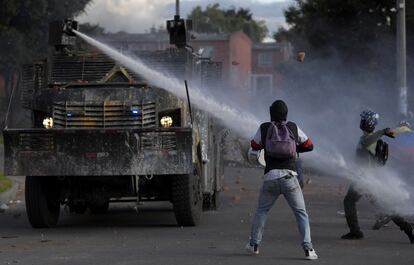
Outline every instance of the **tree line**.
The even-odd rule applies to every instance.
[[[288,40],[293,43],[296,51],[307,51],[308,64],[312,67],[301,66],[301,70],[292,65],[285,65],[283,70],[287,78],[302,76],[304,80],[301,85],[295,85],[304,87],[309,80],[322,84],[327,75],[339,75],[335,71],[346,71],[340,75],[348,74],[347,78],[355,80],[354,84],[366,84],[366,87],[382,87],[389,90],[381,94],[396,99],[398,92],[396,86],[396,39],[397,15],[396,0],[295,0],[295,3],[284,12],[288,28],[280,28],[273,36],[278,41]],[[406,18],[408,69],[409,85],[413,83],[414,69],[414,1],[406,1]],[[314,67],[318,63],[325,62],[335,57],[335,66],[323,73],[317,73],[318,67]],[[409,101],[414,102],[414,93],[409,92]],[[348,90],[355,89],[351,87],[343,87]],[[372,89],[373,97],[377,91]],[[328,94],[330,88],[325,88]],[[361,85],[358,89],[364,89]]]
[[[21,65],[30,62],[31,60],[45,57],[48,50],[48,29],[50,21],[61,20],[66,17],[71,17],[76,16],[82,13],[91,0],[25,0],[0,0],[0,75],[4,88],[3,102],[0,102],[0,114],[4,113],[11,93],[12,87],[16,85]]]

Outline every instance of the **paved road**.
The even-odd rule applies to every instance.
[[[311,262],[318,264],[376,264],[414,264],[414,245],[409,244],[406,236],[393,225],[378,231],[368,230],[374,221],[374,216],[369,204],[365,201],[360,203],[361,223],[367,238],[361,241],[339,241],[339,236],[346,231],[344,217],[337,211],[342,211],[341,201],[345,191],[346,183],[326,178],[314,177],[305,190],[305,194],[310,215],[314,244],[320,257],[318,261],[303,260],[303,256],[294,219],[283,198],[279,200],[269,216],[260,256],[247,256],[243,249],[248,237],[251,215],[255,205],[260,182],[261,170],[226,168],[226,187],[222,197],[222,208],[218,211],[206,212],[203,217],[203,224],[194,228],[185,228],[177,227],[169,204],[146,205],[140,208],[140,214],[136,214],[129,205],[111,207],[109,213],[104,216],[88,216],[70,215],[63,212],[60,224],[57,228],[36,230],[29,227],[26,217],[23,203],[13,205],[6,214],[0,214],[0,264],[101,264],[153,264],[162,265],[177,264],[181,265],[190,264],[305,264]]]

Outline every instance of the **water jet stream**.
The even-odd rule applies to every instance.
[[[91,45],[97,48],[110,57],[123,65],[130,70],[138,74],[147,80],[149,84],[166,90],[185,100],[186,96],[184,86],[184,81],[181,81],[176,78],[150,68],[142,61],[138,58],[133,59],[90,37],[78,31],[74,30],[75,33]],[[192,103],[201,109],[208,112],[216,118],[222,121],[230,128],[235,130],[235,132],[239,132],[242,137],[250,138],[254,134],[260,123],[258,118],[249,113],[243,113],[238,110],[227,105],[221,104],[219,102],[203,93],[200,88],[192,86],[190,89],[190,94]]]
[[[329,176],[346,178],[354,182],[362,192],[368,193],[385,212],[402,215],[414,215],[414,205],[412,196],[414,189],[405,182],[398,174],[395,170],[389,168],[371,169],[360,170],[357,166],[350,162],[345,160],[340,152],[336,150],[331,151],[321,147],[308,156],[308,164]],[[192,103],[201,109],[208,112],[216,118],[220,120],[229,128],[242,137],[249,139],[254,134],[260,123],[260,119],[251,113],[245,110],[241,111],[221,103],[213,97],[207,95],[199,88],[193,86],[190,90]],[[74,30],[76,34],[88,43],[101,51],[130,70],[138,74],[147,80],[149,84],[166,90],[184,99],[186,96],[184,86],[184,82],[176,78],[152,69],[138,58],[131,58],[100,42],[84,34]]]

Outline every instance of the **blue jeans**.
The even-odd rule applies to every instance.
[[[301,236],[303,250],[312,249],[311,237],[309,220],[305,205],[303,194],[296,177],[292,176],[288,176],[277,180],[264,181],[260,192],[258,205],[251,229],[250,243],[251,245],[260,244],[263,234],[266,218],[269,211],[276,201],[280,194],[283,194],[289,205],[294,213],[296,220],[299,232]]]

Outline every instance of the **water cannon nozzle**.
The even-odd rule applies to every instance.
[[[79,29],[78,22],[75,20],[70,18],[66,18],[64,21],[63,28],[63,32],[68,35],[71,36],[76,36],[76,35],[73,30],[77,30],[76,31]]]
[[[71,18],[67,18],[63,20],[52,21],[49,25],[49,44],[55,47],[57,51],[60,51],[67,47],[75,46],[76,42],[76,35],[74,30],[78,30],[78,22]]]

